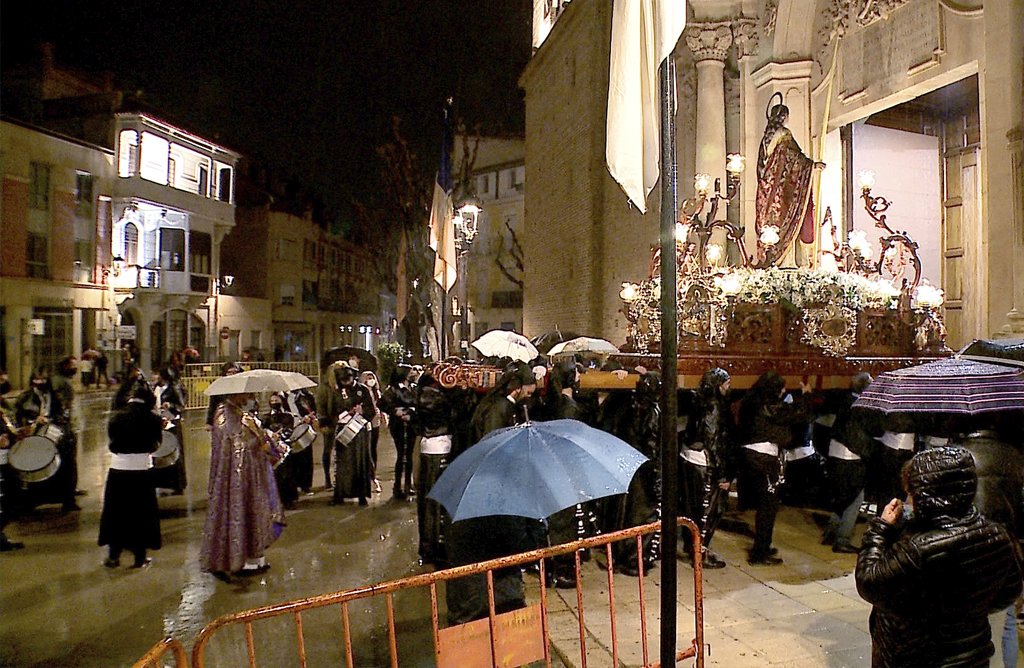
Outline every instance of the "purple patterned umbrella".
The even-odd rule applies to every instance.
[[[974,414],[1006,410],[1024,410],[1024,379],[1015,368],[963,359],[949,358],[921,365],[882,373],[865,389],[853,407],[872,409],[886,413],[907,412]]]

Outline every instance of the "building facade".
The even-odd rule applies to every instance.
[[[741,229],[747,250],[756,247],[755,212],[758,149],[764,136],[769,103],[781,99],[790,111],[786,126],[807,156],[827,164],[814,187],[818,241],[796,249],[792,264],[817,263],[827,210],[841,243],[852,230],[879,236],[862,200],[859,174],[874,172],[872,195],[889,199],[888,222],[895,229],[909,232],[920,247],[923,276],[945,292],[944,315],[951,348],[978,338],[1022,335],[1024,307],[1024,164],[1022,78],[1024,19],[1021,3],[1008,0],[954,4],[938,0],[840,0],[767,0],[750,3],[690,0],[691,18],[672,56],[677,71],[676,147],[680,200],[694,196],[692,175],[702,173],[726,183],[726,155],[736,153],[747,159],[727,218]],[[605,166],[605,132],[612,7],[610,0],[575,0],[567,4],[535,1],[534,55],[520,81],[527,97],[526,156],[524,327],[528,336],[558,326],[623,343],[626,329],[617,293],[622,282],[646,278],[658,232],[659,190],[652,192],[646,216],[633,209]],[[734,244],[728,256],[736,264],[739,252]]]
[[[115,345],[118,312],[110,281],[109,267],[113,177],[113,152],[108,149],[20,123],[4,120],[0,125],[2,195],[0,209],[0,367],[8,372],[13,387],[26,386],[33,368],[53,367],[62,358],[71,355],[78,357],[88,347],[111,348]]]
[[[521,243],[525,186],[525,142],[521,139],[482,138],[477,146],[476,160],[470,175],[480,210],[475,219],[475,235],[470,243],[463,243],[460,258],[459,277],[452,293],[455,297],[452,312],[464,320],[462,335],[457,337],[463,350],[468,350],[468,344],[491,329],[504,329],[522,332],[523,249]]]

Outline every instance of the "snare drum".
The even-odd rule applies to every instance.
[[[18,476],[22,481],[31,483],[44,481],[52,477],[57,471],[62,463],[54,441],[39,435],[34,435],[25,438],[17,443],[10,449],[9,464],[16,472]]]
[[[153,453],[153,464],[155,468],[164,468],[172,466],[177,463],[180,456],[180,446],[179,441],[176,435],[170,431],[164,430],[162,434],[161,446]]]
[[[63,430],[52,423],[45,423],[40,425],[34,430],[33,435],[36,436],[41,437],[55,444],[59,442],[63,438],[64,432]]]
[[[291,451],[293,454],[301,451],[310,446],[315,441],[316,433],[314,429],[307,423],[302,423],[293,429],[289,438]]]
[[[353,415],[339,419],[337,435],[335,440],[343,445],[349,444],[367,426],[368,421],[361,416],[357,415]]]

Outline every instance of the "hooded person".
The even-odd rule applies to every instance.
[[[416,437],[415,426],[413,421],[416,413],[417,393],[409,380],[411,367],[403,364],[397,366],[392,373],[391,378],[381,397],[379,407],[388,417],[387,425],[396,449],[395,479],[393,497],[397,500],[404,500],[412,490],[413,453]],[[405,487],[401,486],[404,477]]]
[[[844,394],[836,411],[828,453],[828,465],[829,477],[832,482],[831,514],[821,544],[832,545],[832,551],[838,553],[857,553],[860,549],[851,544],[851,536],[865,496],[866,470],[865,462],[869,456],[873,441],[868,434],[858,414],[853,411],[853,404],[872,381],[870,374],[859,373],[853,377],[850,390]]]
[[[733,476],[730,453],[734,427],[732,414],[728,398],[731,382],[730,375],[723,368],[715,367],[705,373],[695,393],[694,412],[689,422],[686,441],[681,447],[682,464],[680,477],[681,513],[695,522],[700,530],[703,548],[702,563],[704,568],[718,569],[727,565],[709,547],[718,523],[726,509]],[[679,557],[694,560],[690,530],[680,529]]]
[[[356,370],[349,366],[337,367],[332,375],[336,383],[327,406],[327,414],[335,426],[331,441],[335,450],[335,470],[334,491],[331,504],[338,505],[348,498],[357,498],[360,506],[368,505],[368,498],[372,495],[374,474],[370,448],[369,424],[376,411],[369,388],[358,382]]]
[[[537,382],[532,370],[526,363],[514,362],[508,366],[496,385],[481,401],[474,412],[472,419],[473,434],[472,439],[474,444],[492,431],[526,421],[528,417],[524,408],[525,402],[537,388]]]
[[[98,541],[99,546],[108,546],[108,555],[103,564],[109,568],[119,567],[122,550],[129,550],[134,556],[133,568],[140,568],[148,564],[147,551],[161,548],[161,538],[156,491],[152,475],[153,471],[152,454],[159,448],[163,434],[162,419],[155,411],[156,398],[145,380],[137,379],[125,406],[114,412],[108,422],[109,448],[111,453],[111,462],[105,485]]]
[[[957,666],[988,666],[994,650],[988,616],[1009,606],[1022,591],[1022,565],[1019,547],[1005,527],[984,517],[973,504],[979,482],[971,453],[962,447],[942,446],[917,453],[904,468],[903,481],[912,513],[906,521],[902,501],[892,498],[881,514],[870,522],[856,566],[855,579],[860,596],[873,605],[869,621],[873,668],[912,666],[948,667]]]
[[[756,508],[753,545],[748,560],[751,564],[774,565],[782,562],[771,545],[775,521],[780,503],[779,492],[784,480],[785,453],[793,446],[793,433],[802,424],[804,433],[811,417],[807,404],[810,388],[802,384],[803,395],[800,401],[786,401],[786,382],[774,369],[760,376],[741,402],[739,414],[743,463],[740,473],[740,501],[742,506]]]
[[[18,396],[14,404],[15,422],[19,428],[30,428],[34,431],[51,431],[58,435],[54,444],[60,459],[59,467],[52,477],[43,481],[32,483],[23,491],[22,500],[26,510],[45,503],[61,503],[63,513],[81,509],[74,498],[77,481],[77,467],[76,460],[77,440],[70,426],[70,407],[64,404],[66,392],[57,392],[51,383],[59,374],[51,378],[46,368],[41,367],[32,373],[29,387]]]

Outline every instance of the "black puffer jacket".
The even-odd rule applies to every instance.
[[[972,505],[978,481],[971,455],[963,448],[943,447],[924,451],[913,458],[908,473],[908,490],[913,500],[915,517],[903,529],[874,518],[866,534],[856,568],[856,581],[860,595],[873,605],[870,621],[873,667],[962,666],[987,666],[994,651],[987,615],[1008,607],[1022,591],[1021,559],[1014,540],[1001,525],[984,519]]]

